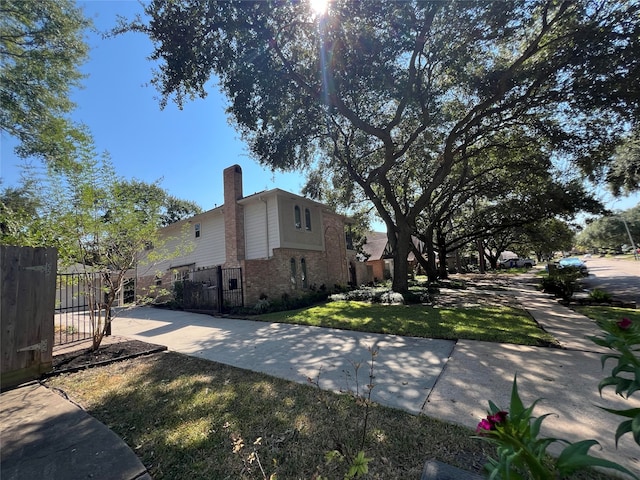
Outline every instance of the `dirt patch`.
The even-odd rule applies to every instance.
[[[115,361],[137,357],[166,350],[166,346],[159,345],[121,337],[110,336],[104,338],[102,343],[97,351],[92,351],[92,344],[91,339],[74,344],[60,346],[54,349],[52,362],[54,374],[65,372],[74,371],[85,368],[107,364]]]

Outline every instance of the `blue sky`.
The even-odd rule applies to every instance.
[[[160,186],[176,197],[193,201],[207,210],[223,203],[222,169],[237,163],[243,168],[244,195],[273,188],[299,193],[304,183],[304,175],[300,173],[273,173],[249,157],[247,150],[236,131],[228,123],[224,109],[226,100],[212,83],[207,98],[187,102],[181,111],[171,102],[161,111],[155,87],[145,85],[151,80],[153,65],[147,58],[153,50],[150,40],[142,34],[129,33],[116,38],[103,39],[99,33],[87,33],[87,42],[90,47],[90,59],[80,68],[88,76],[84,81],[85,88],[74,92],[72,98],[77,106],[72,118],[87,125],[93,135],[98,152],[109,151],[118,175],[148,182],[160,180]],[[101,33],[115,26],[117,14],[130,18],[143,10],[138,1],[124,0],[91,0],[79,3]],[[2,186],[17,185],[23,161],[14,155],[15,141],[3,134],[0,151]],[[625,210],[640,203],[640,194],[616,201],[601,193],[610,208]],[[383,224],[375,224],[375,230],[384,230]]]

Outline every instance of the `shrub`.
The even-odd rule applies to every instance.
[[[596,288],[595,289],[591,291],[589,295],[591,299],[597,302],[608,303],[610,302],[612,298],[611,294],[603,290]]]
[[[557,269],[553,270],[553,273],[550,272],[548,276],[542,278],[541,282],[542,288],[545,293],[549,293],[567,300],[571,299],[573,293],[579,290],[579,279],[581,276],[579,269],[568,267],[570,268]]]
[[[392,291],[385,287],[366,287],[346,292],[333,294],[329,296],[329,301],[361,301],[374,303],[391,304],[404,304],[405,300],[402,294]]]

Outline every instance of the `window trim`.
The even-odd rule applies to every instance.
[[[305,208],[305,230],[307,231],[312,231],[311,212],[309,208]]]
[[[300,259],[301,268],[302,284],[302,288],[306,289],[309,288],[309,285],[307,273],[307,263],[305,258],[304,257]]]
[[[295,205],[294,208],[294,225],[297,230],[303,229],[302,228],[301,209],[299,205]]]

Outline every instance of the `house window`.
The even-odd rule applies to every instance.
[[[294,208],[294,217],[295,227],[296,229],[300,229],[302,228],[301,219],[301,210],[300,208],[297,204]]]
[[[297,275],[297,271],[295,258],[291,258],[290,263],[291,285],[292,283],[293,288],[296,288],[297,284],[297,280],[296,279]]]
[[[345,234],[346,248],[349,250],[354,250],[353,239],[353,234],[351,229],[351,225],[348,225],[346,229]]]
[[[301,267],[302,283],[302,287],[306,289],[307,287],[308,289],[307,267],[305,258],[301,258]]]
[[[190,274],[189,269],[185,267],[186,268],[182,268],[174,270],[173,271],[173,281],[176,282],[180,282],[185,281],[190,279]]]
[[[202,224],[198,223],[194,225],[195,238],[200,238],[201,234],[201,225]]]
[[[159,273],[155,275],[155,282],[154,280],[155,286],[161,286],[162,284],[162,274]]]
[[[307,231],[311,231],[311,213],[309,209],[307,208],[305,208],[305,227]]]

